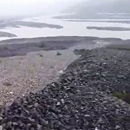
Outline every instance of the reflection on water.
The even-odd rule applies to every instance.
[[[19,39],[20,38],[26,38],[39,37],[56,36],[88,36],[105,37],[110,37],[126,39],[130,39],[130,31],[109,31],[93,30],[89,30],[85,27],[89,26],[93,26],[104,27],[104,26],[109,27],[130,27],[130,25],[128,24],[120,23],[116,23],[98,22],[76,22],[57,19],[54,19],[50,16],[42,16],[38,17],[25,19],[22,20],[26,21],[41,22],[45,23],[54,24],[60,25],[64,27],[63,29],[59,29],[43,28],[38,28],[26,27],[22,26],[19,28],[8,28],[1,30],[4,31],[9,32],[17,35]],[[4,39],[3,37],[2,40]]]

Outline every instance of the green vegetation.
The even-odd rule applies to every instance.
[[[126,102],[130,104],[130,93],[117,92],[116,92],[112,94],[114,96],[125,101]]]

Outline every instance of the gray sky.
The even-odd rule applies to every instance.
[[[117,0],[0,0],[0,18],[3,17],[15,16],[28,15],[26,16],[31,15],[38,15],[51,13],[55,14],[60,12],[61,10],[65,10],[64,9],[77,3],[80,3],[84,1],[89,1],[88,4],[90,3],[101,4],[112,1],[112,2]],[[122,1],[124,0],[119,0]]]
[[[43,14],[46,13],[51,12],[56,13],[66,7],[69,6],[73,5],[73,4],[82,1],[80,0],[0,0],[0,16],[21,15],[27,15],[31,14],[32,15],[38,14],[43,12]]]

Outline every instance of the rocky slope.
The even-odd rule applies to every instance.
[[[126,103],[112,96],[112,93],[117,91],[121,92],[123,91],[130,92],[130,87],[129,89],[130,81],[130,53],[129,51],[109,49],[102,48],[84,52],[81,57],[70,65],[68,67],[64,73],[59,79],[58,82],[51,83],[44,89],[36,93],[30,93],[27,97],[20,98],[15,101],[9,106],[4,108],[2,118],[2,125],[4,130],[67,130],[130,130],[130,106]]]

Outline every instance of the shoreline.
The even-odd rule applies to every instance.
[[[97,48],[98,46],[98,44],[102,44],[103,47],[105,44],[109,44],[109,43],[113,44],[122,43],[126,43],[130,41],[130,40],[123,40],[119,38],[105,38],[93,37],[89,37],[71,36],[59,36],[57,37],[48,37],[30,38],[22,38],[12,39],[0,41],[0,57],[5,57],[18,56],[22,56],[27,54],[31,52],[45,51],[56,50],[65,50],[76,45],[83,45],[87,46],[88,45],[95,46],[97,43]]]

